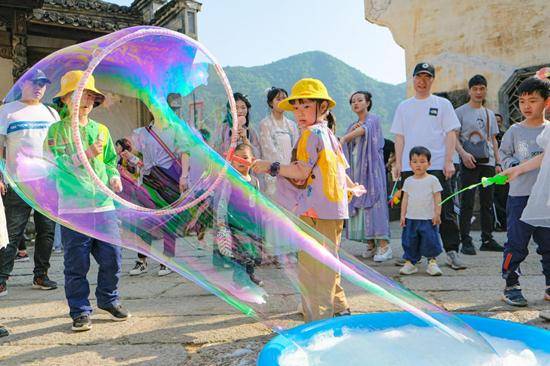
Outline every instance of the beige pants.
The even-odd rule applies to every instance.
[[[340,273],[333,270],[301,250],[298,254],[298,276],[302,289],[302,305],[304,312],[304,320],[308,322],[320,319],[332,318],[334,314],[347,309],[348,305],[344,291],[340,284]],[[340,245],[341,236],[343,229],[343,220],[316,219],[309,217],[301,216],[300,219],[334,243],[335,247],[328,243],[321,243],[325,248],[329,248],[336,255]]]

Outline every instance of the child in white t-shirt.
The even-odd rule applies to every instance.
[[[400,273],[404,275],[409,275],[417,272],[416,263],[423,257],[428,258],[428,265],[426,271],[430,276],[440,276],[442,273],[435,259],[442,251],[442,247],[439,236],[438,226],[441,222],[441,195],[442,187],[437,178],[427,173],[428,168],[430,167],[431,153],[426,147],[416,146],[411,149],[409,153],[410,166],[414,174],[406,179],[402,187],[403,195],[400,224],[403,228],[402,235],[402,245],[404,252],[405,265],[401,268]]]

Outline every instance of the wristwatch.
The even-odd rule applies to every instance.
[[[274,177],[278,175],[280,170],[280,162],[273,162],[270,167],[269,172],[270,175]]]

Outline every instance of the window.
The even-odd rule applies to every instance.
[[[191,34],[195,34],[197,33],[196,28],[196,16],[195,12],[189,11],[187,13],[187,33]]]
[[[523,118],[519,108],[519,96],[517,92],[519,85],[527,78],[534,75],[536,71],[543,67],[545,65],[540,65],[516,70],[508,80],[504,83],[499,92],[499,106],[504,115],[504,121],[511,125],[515,123],[521,122]]]

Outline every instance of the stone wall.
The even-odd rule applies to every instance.
[[[480,73],[487,77],[489,83],[488,106],[497,110],[499,89],[511,76],[515,70],[535,66],[550,65],[550,14],[548,10],[549,0],[525,0],[521,1],[501,0],[365,0],[365,17],[369,22],[390,28],[397,44],[404,48],[406,55],[408,94],[412,95],[411,75],[413,67],[417,62],[426,61],[433,63],[436,67],[435,92],[450,92],[467,88],[467,81],[472,75]]]

